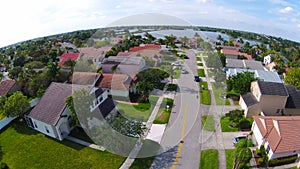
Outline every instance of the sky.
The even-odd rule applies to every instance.
[[[0,7],[0,19],[1,23],[0,30],[0,47],[35,38],[78,30],[97,28],[105,27],[115,21],[133,15],[149,13],[167,14],[187,22],[195,26],[207,26],[234,29],[266,34],[284,38],[300,42],[300,1],[296,0],[184,0],[139,0],[83,0],[76,1],[72,0],[25,0],[2,0]],[[156,21],[160,23],[165,21],[163,17],[157,17]]]

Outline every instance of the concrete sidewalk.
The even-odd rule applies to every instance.
[[[77,143],[81,145],[89,147],[97,150],[104,151],[105,151],[105,148],[101,146],[95,144],[89,143],[80,139],[70,136],[69,136],[65,138],[68,140],[76,143]]]

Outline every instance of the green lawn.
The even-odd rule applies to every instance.
[[[204,69],[198,69],[198,76],[203,77],[205,77],[205,74]]]
[[[200,66],[203,66],[203,63],[199,63],[196,65]]]
[[[33,130],[28,127],[27,126],[24,121],[18,121],[19,119],[14,121],[4,129],[1,131],[0,138],[0,144],[2,151],[2,162],[5,162],[10,168],[17,169],[22,169],[26,168],[39,169],[58,168],[63,169],[78,168],[87,168],[102,169],[113,168],[117,169],[121,166],[125,159],[124,157],[118,156],[105,151],[104,152],[79,145],[75,143],[68,141],[57,141]]]
[[[164,124],[168,123],[172,109],[173,105],[173,99],[168,98],[164,98],[160,106],[159,110],[153,123],[156,124]],[[170,108],[166,109],[166,105],[170,106],[168,107]]]
[[[228,117],[223,116],[220,120],[222,132],[235,132],[239,131],[239,129],[235,127],[231,127],[235,125],[230,121]],[[254,118],[247,118],[247,120],[249,120],[252,126],[254,120],[252,119]]]
[[[198,61],[202,61],[201,57],[197,57],[196,60]]]
[[[174,69],[174,74],[173,79],[177,79],[180,78],[181,72],[181,70],[176,69],[175,71]]]
[[[230,105],[230,103],[228,99],[227,98],[225,99],[222,97],[226,96],[226,91],[225,87],[223,90],[222,87],[217,87],[216,83],[212,82],[211,82],[214,94],[215,100],[217,105]]]
[[[141,121],[147,121],[158,99],[159,98],[155,96],[151,96],[149,97],[150,103],[140,103],[137,105],[131,105],[122,103],[118,103],[118,108],[121,113],[125,113],[123,115],[129,118],[135,119]]]
[[[233,127],[231,127],[229,126],[233,123],[226,117],[227,118],[223,117],[222,117],[220,121],[221,125],[222,132],[236,132],[240,129]]]
[[[215,130],[214,118],[213,115],[205,115],[203,116],[202,117],[202,129],[209,131],[210,131],[214,132]]]
[[[234,149],[227,149],[229,150],[225,150],[226,160],[226,169],[232,169],[234,164]]]
[[[200,91],[200,98],[201,104],[210,105],[211,103],[210,91],[209,93],[207,82],[201,82],[199,83]],[[203,89],[202,87],[203,84]]]
[[[201,156],[199,169],[218,169],[218,151],[216,150],[204,150],[202,151],[201,152]]]
[[[151,167],[152,163],[155,158],[155,156],[151,156],[153,157],[141,158],[136,158],[132,165],[131,164],[130,169],[144,169],[148,168],[147,169]]]

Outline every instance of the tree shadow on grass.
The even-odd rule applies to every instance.
[[[3,132],[4,132],[9,128],[11,127],[12,128],[16,131],[21,134],[31,135],[35,135],[39,133],[38,132],[28,127],[25,121],[22,117],[19,117],[17,118],[12,121],[8,125],[1,129],[0,134]]]

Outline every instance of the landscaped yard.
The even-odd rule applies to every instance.
[[[205,77],[205,74],[204,69],[198,69],[198,76],[203,77]]]
[[[201,151],[201,156],[199,169],[218,169],[218,150],[205,150]]]
[[[209,93],[207,82],[201,82],[199,83],[200,91],[200,96],[201,104],[209,105],[211,104],[210,91]]]
[[[234,164],[234,151],[236,150],[232,149],[227,149],[229,150],[225,150],[226,160],[226,169],[232,169]]]
[[[153,123],[156,124],[164,124],[168,123],[170,116],[170,114],[172,110],[173,103],[173,99],[168,98],[164,98],[160,106],[159,110]],[[167,109],[166,107],[168,104],[169,108]]]
[[[17,119],[1,131],[0,138],[0,145],[2,152],[2,161],[6,163],[9,167],[15,169],[34,168],[39,169],[58,168],[62,169],[79,168],[92,168],[99,169],[116,168],[116,169],[120,167],[125,159],[124,157],[118,156],[105,151],[104,152],[86,147],[80,145],[69,141],[57,141],[33,130],[27,127],[26,123]]]
[[[197,57],[196,60],[198,61],[202,61],[201,57]]]
[[[214,118],[213,115],[205,115],[203,116],[202,117],[202,129],[209,131],[210,131],[214,132],[215,130]]]
[[[203,63],[199,63],[196,65],[200,66],[203,66]]]
[[[125,113],[121,115],[123,115],[129,118],[135,119],[141,121],[147,121],[158,99],[158,97],[154,96],[150,96],[149,99],[150,103],[140,103],[137,105],[133,105],[122,103],[118,103],[118,108],[121,113]]]
[[[235,127],[235,125],[231,120],[230,122],[229,117],[227,117],[223,116],[220,120],[222,132],[235,132],[239,131],[239,128]],[[245,118],[250,122],[251,126],[253,122],[253,118]]]
[[[225,87],[223,90],[221,87],[217,87],[216,84],[217,83],[212,82],[212,84],[211,82],[214,94],[215,100],[217,105],[230,105],[230,103],[228,99],[226,98],[225,100],[224,97],[226,97],[226,91]]]
[[[220,121],[221,125],[222,132],[235,132],[239,130],[238,128],[234,127],[231,125],[232,123],[229,119],[229,118],[222,117]]]
[[[177,79],[180,78],[181,72],[181,70],[179,69],[178,69],[174,70],[174,72],[173,79]]]
[[[136,158],[132,165],[131,164],[130,169],[141,169],[150,168],[155,157],[156,156],[151,156],[153,157],[141,158]]]

